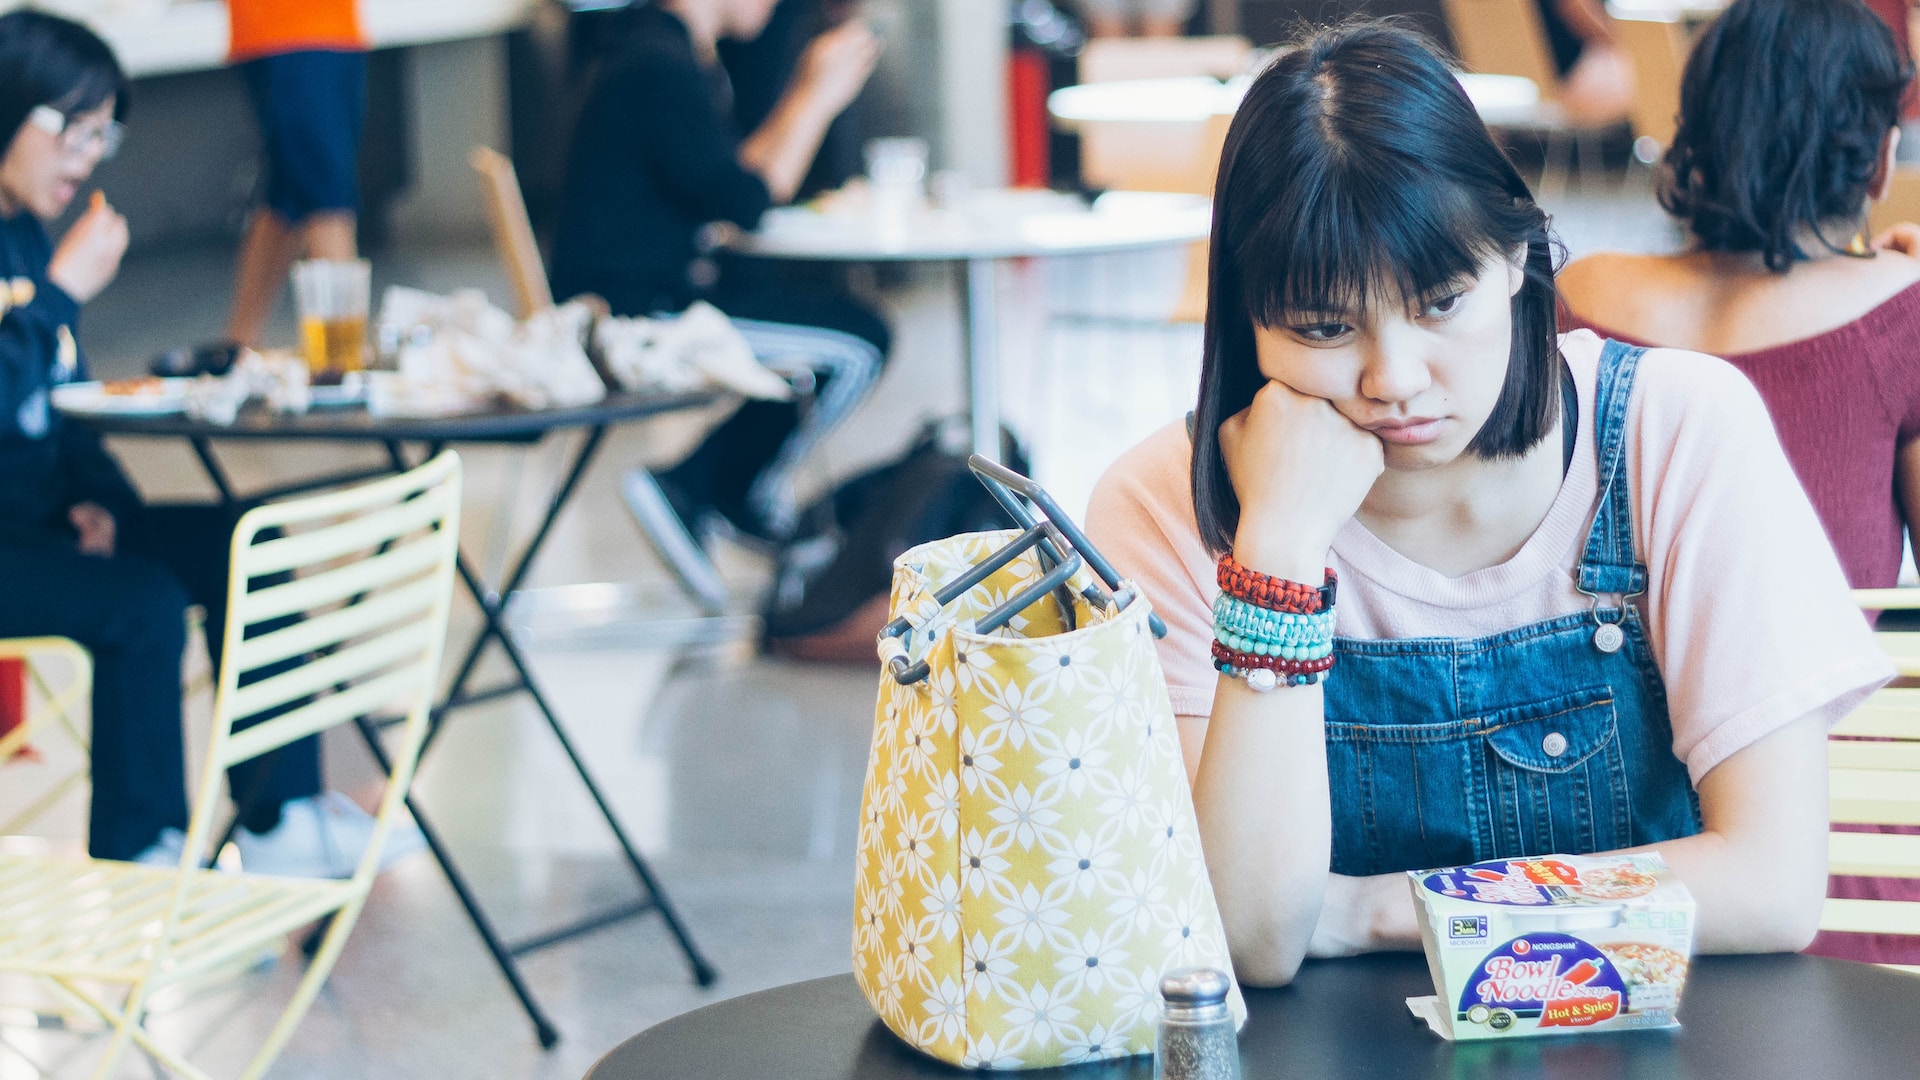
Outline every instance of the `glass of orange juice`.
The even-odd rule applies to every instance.
[[[316,374],[355,372],[364,368],[367,348],[367,323],[370,300],[370,263],[364,259],[346,260],[305,260],[293,265],[292,278],[300,324],[303,350],[310,369]]]

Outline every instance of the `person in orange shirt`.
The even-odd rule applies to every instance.
[[[261,127],[264,157],[262,201],[253,212],[242,244],[226,337],[241,344],[257,346],[295,258],[348,259],[356,258],[357,159],[366,99],[366,40],[355,0],[229,0],[230,39],[229,62],[239,66],[247,81]]]

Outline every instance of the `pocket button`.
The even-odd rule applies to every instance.
[[[1546,755],[1553,758],[1557,758],[1564,754],[1568,747],[1568,741],[1562,733],[1552,732],[1543,739],[1542,748]]]

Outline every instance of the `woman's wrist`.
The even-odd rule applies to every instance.
[[[1232,554],[1242,566],[1262,574],[1317,586],[1324,577],[1327,560],[1328,546],[1299,542],[1298,537],[1269,537],[1243,529],[1237,533]]]

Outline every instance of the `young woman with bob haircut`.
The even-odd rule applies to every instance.
[[[1250,984],[1286,983],[1304,958],[1420,946],[1403,871],[1503,857],[1658,848],[1699,901],[1698,948],[1719,952],[1798,950],[1813,937],[1825,890],[1825,731],[1890,675],[1750,384],[1722,361],[1557,334],[1549,222],[1432,45],[1392,24],[1360,23],[1315,33],[1281,55],[1253,84],[1231,126],[1216,187],[1205,355],[1197,411],[1128,452],[1100,482],[1089,515],[1091,534],[1168,621],[1161,653],[1194,787],[1203,843],[1239,975]]]

